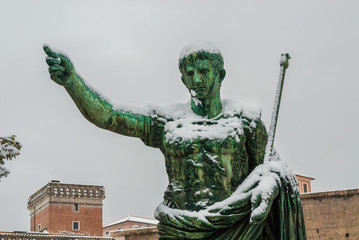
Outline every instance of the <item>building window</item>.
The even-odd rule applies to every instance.
[[[106,231],[105,235],[108,236],[109,236],[109,231]]]
[[[77,212],[79,211],[79,207],[78,203],[74,203],[74,211]]]
[[[303,183],[303,192],[306,193],[308,192],[308,184],[307,183]]]
[[[121,227],[118,227],[118,230],[121,230]]]
[[[80,222],[78,221],[73,221],[72,224],[73,222],[72,227],[72,229],[75,230],[79,230],[80,228]]]
[[[41,224],[38,224],[38,232],[42,231],[41,230]]]

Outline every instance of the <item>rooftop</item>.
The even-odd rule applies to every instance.
[[[128,215],[128,216],[107,224],[103,226],[103,228],[128,221],[144,223],[152,224],[157,225],[159,221],[155,219],[141,217]]]
[[[28,208],[32,207],[35,204],[46,196],[53,195],[53,196],[76,197],[91,198],[95,198],[104,199],[105,195],[104,186],[91,185],[71,184],[61,183],[57,180],[53,180],[48,183],[43,187],[30,196],[28,200]]]

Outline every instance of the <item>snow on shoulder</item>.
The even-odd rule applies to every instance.
[[[207,52],[221,55],[221,53],[219,49],[212,43],[208,41],[198,40],[194,42],[189,44],[182,49],[179,55],[179,59],[177,60],[181,61],[184,58],[194,53],[199,52]]]
[[[165,125],[166,139],[167,142],[172,143],[180,139],[182,141],[198,139],[215,139],[220,141],[228,138],[229,137],[233,138],[238,142],[240,141],[239,136],[243,134],[243,123],[242,116],[253,120],[260,118],[260,110],[258,107],[250,106],[245,106],[230,100],[222,100],[223,109],[221,114],[214,118],[210,119],[206,117],[199,116],[194,113],[190,107],[190,104],[172,105],[169,111],[164,111],[168,114],[167,117],[172,120],[167,121]]]
[[[222,113],[219,115],[231,115],[229,116],[240,114],[244,117],[251,119],[257,119],[261,117],[262,110],[259,106],[254,104],[244,103],[243,102],[230,99],[221,99],[222,107]],[[189,117],[205,119],[207,117],[202,117],[195,114],[191,108],[191,102],[186,103],[169,105],[163,108],[159,107],[151,106],[147,106],[147,113],[151,111],[149,109],[167,118],[176,119],[187,117]]]

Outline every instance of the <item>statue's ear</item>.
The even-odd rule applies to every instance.
[[[220,82],[222,82],[224,80],[226,73],[225,69],[221,69],[223,70],[220,70],[219,74]]]

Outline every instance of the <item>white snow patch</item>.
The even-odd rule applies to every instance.
[[[198,40],[194,42],[189,44],[186,46],[180,51],[179,58],[178,60],[180,61],[184,58],[194,53],[202,51],[221,55],[221,53],[219,49],[212,43],[208,41]]]
[[[192,97],[192,100],[193,102],[196,106],[201,105],[202,105],[202,101],[194,97]]]
[[[197,95],[195,91],[194,90],[190,90],[190,92],[191,96],[195,97]]]
[[[172,106],[172,111],[169,115],[167,111],[167,116],[170,115],[173,120],[166,122],[165,126],[166,138],[166,142],[172,143],[177,139],[181,138],[183,140],[206,139],[210,139],[223,140],[229,137],[233,138],[239,142],[239,135],[243,134],[243,120],[240,115],[254,119],[260,118],[260,111],[256,108],[252,106],[248,107],[244,107],[239,104],[229,100],[222,101],[223,109],[221,114],[212,119],[194,114],[189,105],[182,105]]]

